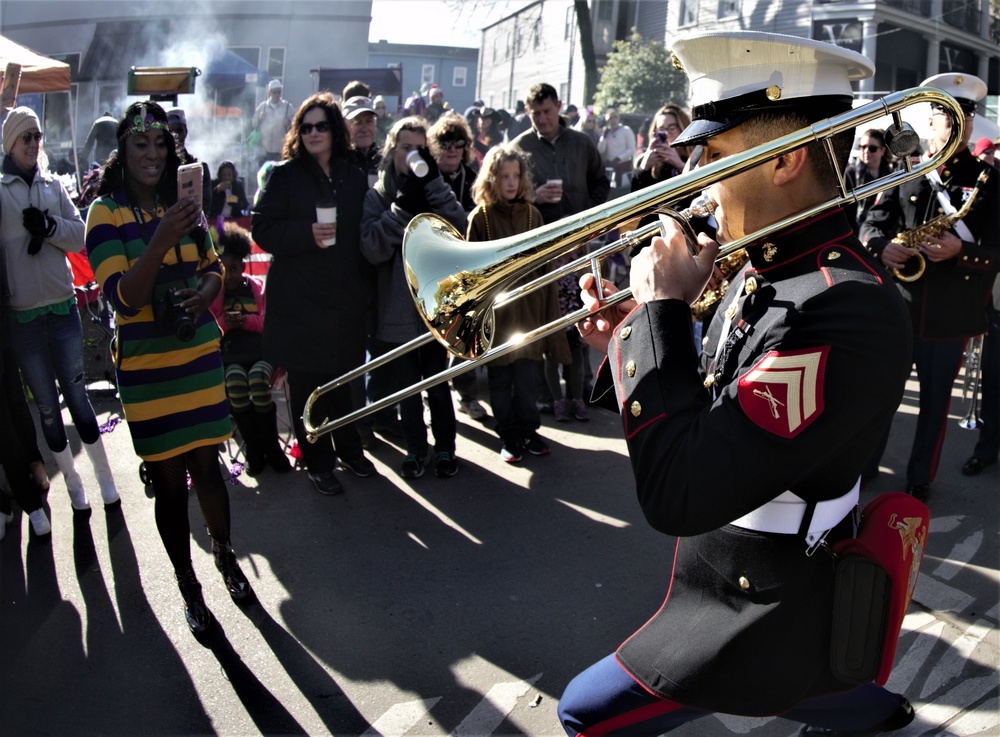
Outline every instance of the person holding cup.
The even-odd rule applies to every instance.
[[[364,362],[366,309],[372,296],[373,271],[361,254],[361,210],[368,185],[366,173],[357,166],[351,152],[346,122],[332,95],[322,92],[309,97],[298,109],[284,143],[283,161],[275,166],[253,210],[252,233],[255,242],[274,257],[267,278],[268,309],[263,332],[263,357],[272,365],[286,368],[290,392],[290,407],[297,441],[312,484],[324,495],[340,494],[344,489],[334,472],[338,465],[362,478],[376,474],[375,466],[364,455],[358,430],[351,424],[309,443],[301,417],[311,391]],[[342,416],[354,408],[349,386],[326,393],[317,403],[314,416]]]
[[[401,254],[404,230],[412,218],[421,213],[433,213],[445,219],[463,234],[466,229],[466,213],[451,187],[443,178],[436,161],[427,147],[427,122],[417,117],[406,117],[394,124],[388,135],[378,182],[366,195],[362,220],[362,253],[377,268],[377,317],[376,338],[388,351],[424,334],[427,330],[410,296]],[[434,472],[439,477],[451,477],[458,471],[455,458],[456,418],[448,383],[442,383],[427,390],[434,444]],[[400,473],[405,478],[419,478],[430,460],[422,398],[418,393],[399,402],[406,452]],[[449,356],[442,346],[435,342],[408,353],[393,362],[399,386],[405,387],[443,371]]]

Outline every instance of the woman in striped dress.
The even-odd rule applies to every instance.
[[[131,104],[117,126],[118,146],[103,171],[97,199],[88,213],[86,246],[92,269],[116,317],[115,361],[122,404],[136,452],[143,459],[154,491],[156,524],[182,593],[188,625],[195,634],[205,631],[212,621],[191,563],[186,477],[189,473],[210,534],[216,564],[234,601],[251,595],[249,582],[241,571],[230,543],[230,508],[227,488],[219,470],[217,445],[231,436],[217,324],[207,308],[222,287],[222,269],[194,198],[177,199],[177,169],[179,161],[163,109],[153,101]]]

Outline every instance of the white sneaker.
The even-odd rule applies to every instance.
[[[36,536],[42,536],[50,534],[51,530],[51,526],[49,520],[46,515],[44,509],[40,508],[29,514],[29,519]]]

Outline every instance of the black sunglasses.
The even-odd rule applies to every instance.
[[[866,147],[868,151],[868,152],[873,153],[878,151],[882,148],[880,145],[874,144],[870,144]]]
[[[308,135],[314,130],[319,133],[326,133],[330,131],[330,125],[328,121],[321,121],[315,124],[307,123],[302,123],[300,126],[300,133],[303,135]]]
[[[466,146],[466,142],[463,140],[452,140],[450,141],[441,141],[440,146],[442,150],[460,149],[464,149]]]
[[[39,131],[25,131],[20,135],[21,140],[26,144],[30,143],[33,139],[36,142],[40,142],[43,137],[43,133]]]

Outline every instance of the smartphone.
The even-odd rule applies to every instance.
[[[180,166],[177,173],[178,187],[178,199],[189,197],[194,197],[198,204],[198,209],[203,209],[203,169],[201,163],[193,163]]]
[[[667,141],[667,133],[664,131],[655,131],[654,134],[655,141],[661,144],[665,144]]]

